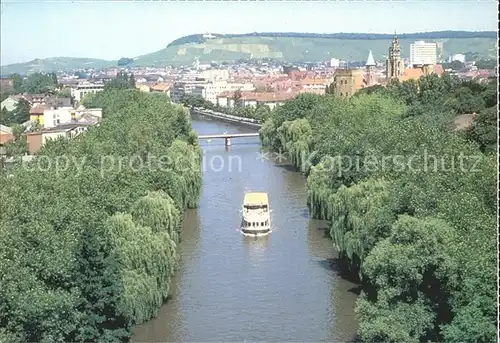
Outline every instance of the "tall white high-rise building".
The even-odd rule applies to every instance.
[[[410,66],[431,65],[436,65],[437,61],[437,45],[435,42],[429,43],[422,41],[418,41],[410,45]]]

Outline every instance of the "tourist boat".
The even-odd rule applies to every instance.
[[[249,193],[246,193],[244,199],[242,213],[242,233],[249,235],[263,235],[267,234],[271,231],[270,212],[267,193],[259,192],[253,192]]]

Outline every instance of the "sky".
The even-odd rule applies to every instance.
[[[242,2],[228,1],[91,1],[35,0],[1,0],[0,65],[31,61],[36,58],[61,57],[84,57],[114,60],[124,57],[134,57],[162,49],[173,40],[189,34],[203,33],[298,32],[325,33],[350,32],[381,33],[392,33],[396,30],[400,33],[447,30],[459,30],[480,31],[497,29],[497,2],[493,0],[450,0],[334,1],[248,1]]]

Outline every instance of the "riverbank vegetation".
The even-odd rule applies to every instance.
[[[261,129],[261,141],[274,149],[286,152],[294,165],[307,176],[309,209],[312,217],[330,220],[330,237],[336,250],[362,282],[363,290],[356,305],[360,339],[367,342],[418,342],[422,341],[471,342],[494,342],[496,337],[496,165],[496,80],[487,85],[431,75],[422,78],[417,82],[410,81],[366,89],[348,100],[329,95],[324,96],[304,94],[274,110]],[[478,112],[472,126],[464,132],[457,132],[454,123],[457,114]]]
[[[236,91],[234,97],[236,106],[230,107],[215,105],[211,102],[206,100],[201,97],[194,96],[190,95],[185,96],[179,101],[184,105],[188,107],[198,107],[215,111],[221,113],[237,116],[245,118],[255,119],[260,123],[271,117],[271,112],[272,112],[268,105],[258,104],[255,106],[241,106],[238,102],[238,97],[242,98],[241,97],[241,92]]]
[[[100,124],[70,141],[61,139],[47,143],[31,163],[0,172],[1,193],[0,235],[0,342],[120,342],[129,339],[131,326],[149,319],[156,314],[169,292],[169,283],[178,262],[177,244],[184,210],[197,206],[201,185],[200,150],[186,109],[172,104],[168,98],[135,90],[116,90],[111,87],[87,100],[92,105],[103,108],[104,117]]]

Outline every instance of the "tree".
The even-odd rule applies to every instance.
[[[50,76],[52,80],[53,84],[55,87],[59,87],[59,83],[58,81],[57,74],[55,72],[51,72],[53,73],[50,73]]]
[[[242,93],[240,89],[237,89],[233,94],[234,106],[237,107],[241,107],[242,104],[241,103]]]
[[[115,89],[119,90],[130,89],[135,88],[135,80],[132,74],[129,76],[127,73],[123,72],[119,72],[115,78],[105,84],[105,89]]]
[[[54,342],[72,341],[121,342],[129,340],[131,326],[153,317],[169,293],[169,284],[178,262],[177,244],[184,209],[196,206],[201,189],[201,152],[184,107],[171,104],[167,97],[130,90],[108,89],[95,95],[92,101],[103,109],[107,119],[75,140],[60,139],[48,142],[39,152],[36,162],[45,168],[12,167],[12,178],[0,172],[2,215],[0,219],[0,277],[2,288],[0,295],[0,340]],[[138,155],[146,159],[149,152],[156,157],[166,153],[176,164],[158,166],[153,159],[149,168],[116,168],[112,161]],[[63,157],[85,160],[85,164],[57,171],[47,161]],[[100,156],[108,156],[111,160],[104,173]]]
[[[9,125],[10,121],[9,115],[10,115],[9,111],[5,108],[1,108],[0,111],[0,124],[3,125]]]
[[[470,342],[494,342],[496,329],[495,305],[496,199],[496,132],[497,112],[495,106],[480,111],[466,135],[457,134],[449,125],[456,116],[455,108],[480,108],[487,102],[497,104],[492,95],[497,86],[462,82],[448,76],[428,75],[417,82],[396,82],[375,92],[359,92],[347,102],[332,96],[298,97],[277,108],[264,123],[260,131],[262,143],[285,152],[295,167],[307,176],[307,203],[312,217],[330,221],[330,234],[335,249],[362,281],[362,294],[356,306],[359,322],[359,336],[366,342],[419,342],[423,341]],[[469,255],[463,251],[475,251],[479,253]],[[470,172],[474,164],[476,172]]]
[[[475,62],[475,66],[479,69],[494,69],[497,65],[497,60],[495,59],[480,59]]]
[[[11,117],[10,116],[11,123],[14,123],[21,124],[29,120],[29,115],[31,108],[30,104],[24,99],[20,99],[16,107],[12,112]]]
[[[485,104],[483,98],[476,95],[474,95],[473,91],[469,87],[463,86],[456,90],[454,95],[457,100],[453,107],[454,107],[458,114],[469,114],[480,111],[484,108]]]
[[[467,132],[467,136],[469,139],[478,143],[482,151],[486,153],[495,153],[497,150],[497,134],[498,112],[496,107],[491,107],[478,114],[477,116],[473,121],[471,126]]]
[[[124,58],[120,58],[117,63],[118,66],[123,66],[133,63],[133,59],[132,58],[128,58],[122,57]]]
[[[135,88],[136,84],[134,74],[132,74],[134,73],[130,74],[129,79],[129,88]]]
[[[15,73],[13,75],[12,73],[9,77],[13,82],[13,88],[15,93],[21,93],[24,91],[23,86],[23,80],[21,76],[19,74]]]
[[[23,85],[23,90],[28,93],[35,94],[43,94],[51,92],[58,86],[57,81],[57,76],[54,74],[46,74],[37,72],[30,75],[24,80]]]
[[[12,126],[13,140],[6,144],[6,148],[7,156],[10,157],[20,156],[24,155],[28,152],[28,148],[26,138],[24,131],[24,126],[17,124]]]

